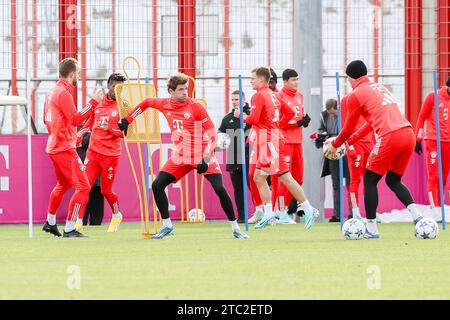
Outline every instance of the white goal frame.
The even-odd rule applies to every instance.
[[[28,234],[31,239],[33,236],[33,223],[32,200],[32,165],[31,142],[31,115],[28,109],[27,111],[27,165],[28,169],[27,171],[28,179],[27,183],[28,187],[28,215],[29,219],[28,224]],[[7,106],[14,106],[21,105],[28,108],[28,102],[26,98],[18,96],[10,96],[0,95],[0,107]]]

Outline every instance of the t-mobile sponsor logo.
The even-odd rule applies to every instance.
[[[5,165],[6,169],[9,169],[9,146],[7,145],[0,145],[0,154],[4,160]],[[0,191],[9,191],[9,176],[0,176]],[[3,214],[3,208],[0,208],[0,214]],[[0,163],[2,163],[1,159]]]
[[[1,154],[3,158],[5,163],[6,169],[9,169],[9,146],[7,145],[0,145],[0,156]],[[0,191],[9,191],[9,176],[0,176]],[[1,164],[1,160],[0,162]]]

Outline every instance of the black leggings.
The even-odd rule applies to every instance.
[[[365,205],[366,215],[367,219],[376,219],[376,211],[378,204],[378,194],[377,185],[383,176],[367,169],[364,178],[364,187]],[[407,187],[401,183],[402,175],[397,174],[389,170],[386,176],[386,183],[389,188],[395,193],[397,197],[406,207],[413,203],[415,203]]]
[[[164,171],[160,171],[155,179],[152,184],[152,189],[156,204],[160,212],[162,219],[166,219],[169,218],[168,203],[167,194],[166,196],[165,190],[168,185],[175,182],[176,178],[172,175]],[[215,192],[218,196],[220,200],[221,205],[226,214],[229,221],[233,221],[236,220],[231,199],[228,194],[223,184],[222,178],[222,174],[212,174],[210,175],[206,175],[205,177],[211,184]]]

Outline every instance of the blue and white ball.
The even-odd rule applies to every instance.
[[[439,228],[437,224],[433,219],[429,218],[423,218],[416,224],[415,229],[415,236],[420,239],[434,239],[438,236],[439,232]]]
[[[347,150],[346,149],[346,145],[344,144],[337,148],[336,152],[331,152],[329,149],[329,144],[327,143],[326,142],[323,146],[323,152],[325,157],[330,160],[338,160],[345,156]]]
[[[357,219],[352,218],[352,219],[347,220],[343,225],[342,230],[344,237],[348,240],[358,240],[363,239],[364,234],[366,230],[365,226],[363,222]]]

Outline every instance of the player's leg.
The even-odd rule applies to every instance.
[[[363,148],[360,144],[355,144],[352,149],[347,152],[348,163],[350,174],[350,180],[349,191],[351,200],[351,204],[352,216],[357,219],[362,219],[360,214],[359,205],[359,187],[365,170],[367,158],[366,159],[366,154]]]
[[[330,222],[339,222],[340,220],[340,193],[339,172],[339,161],[337,160],[327,160],[329,164],[329,168],[332,182],[333,196],[333,216],[330,220]]]
[[[259,222],[255,225],[255,229],[260,229],[264,228],[269,225],[275,224],[275,217],[273,213],[273,209],[271,201],[271,191],[267,182],[267,178],[269,174],[268,168],[263,168],[257,167],[254,174],[253,179],[257,186],[262,201],[263,215]],[[260,166],[260,164],[257,165]]]
[[[280,201],[279,196],[280,198],[279,189],[279,182],[277,177],[276,176],[272,176],[271,179],[272,184],[271,193],[271,197],[272,209],[276,216],[278,215],[278,219],[279,217],[279,211],[278,213],[276,212],[280,210]]]
[[[235,170],[230,172],[229,172],[232,184],[233,185],[234,195],[235,202],[238,214],[238,220],[240,221],[244,221],[244,202],[243,179],[242,170]]]
[[[100,159],[98,157],[99,154],[94,152],[90,149],[88,149],[84,161],[86,173],[90,186],[92,186],[99,175],[100,175],[101,171]],[[84,231],[83,230],[83,220],[86,209],[86,207],[83,213],[83,216],[79,216],[75,224],[75,229],[80,232]],[[91,193],[88,193],[86,201],[86,206],[89,201],[89,197]]]
[[[91,188],[86,173],[86,167],[79,157],[75,150],[71,150],[67,152],[66,165],[66,169],[61,170],[66,173],[66,177],[70,182],[75,191],[69,203],[69,210],[63,236],[66,237],[86,237],[75,229],[75,224],[79,218],[78,223],[82,225],[82,220],[87,202],[88,202],[89,194]]]
[[[58,155],[49,155],[52,161],[57,182],[50,195],[48,210],[47,219],[44,225],[42,230],[46,232],[50,233],[56,236],[62,236],[57,227],[56,220],[56,213],[60,205],[64,195],[70,187],[70,183],[66,180],[64,175],[59,168]]]
[[[261,219],[263,215],[263,211],[262,200],[260,196],[258,188],[254,180],[254,176],[256,168],[257,156],[257,150],[254,150],[258,147],[254,146],[256,147],[252,147],[252,150],[250,154],[250,160],[248,174],[248,179],[250,187],[250,190],[255,207],[255,211],[249,219],[248,223],[253,224],[258,223]]]
[[[366,214],[367,224],[366,223],[367,231],[366,238],[379,238],[379,236],[376,221],[376,212],[378,204],[378,191],[377,186],[383,175],[372,171],[368,168],[365,172],[364,179],[364,201]]]
[[[161,215],[163,226],[161,230],[157,234],[152,237],[156,239],[162,238],[168,235],[172,235],[174,230],[173,225],[170,219],[168,208],[169,205],[167,196],[165,190],[168,185],[177,181],[176,177],[169,173],[164,171],[160,171],[156,177],[152,184],[152,190],[156,205]]]
[[[278,153],[275,149],[272,142],[266,142],[266,143],[258,145],[258,148],[254,158],[255,159],[256,167],[253,177],[253,180],[255,183],[261,199],[263,215],[257,224],[255,224],[255,229],[261,229],[266,227],[276,222],[273,213],[271,198],[271,192],[268,184],[267,179],[270,174],[270,164],[273,159],[278,159]]]
[[[116,232],[123,218],[122,214],[119,209],[118,196],[113,190],[113,184],[117,175],[118,170],[119,156],[101,156],[101,176],[100,180],[101,192],[106,199],[112,211],[112,218],[109,226],[107,232]]]
[[[295,199],[299,202],[298,206],[300,210],[304,211],[305,219],[305,228],[310,229],[319,215],[319,211],[312,206],[307,199],[301,186],[294,179],[290,173],[287,171],[278,176],[281,183],[283,183]]]
[[[437,159],[437,146],[436,141],[432,140],[426,140],[425,153],[427,173],[428,178],[427,183],[427,189],[430,201],[431,209],[434,211],[436,207],[440,207],[439,184],[438,162]]]
[[[411,194],[407,187],[401,182],[401,178],[406,170],[409,163],[414,153],[415,144],[416,142],[414,133],[411,127],[407,127],[399,130],[393,133],[390,142],[392,147],[397,153],[395,158],[389,167],[389,171],[386,180],[388,187],[395,193],[397,197],[405,206],[411,214],[414,223],[417,223],[423,216],[417,207]]]
[[[285,160],[288,164],[290,169],[291,174],[294,180],[298,182],[299,186],[303,184],[303,167],[302,144],[287,144],[284,146],[285,156]],[[282,205],[280,217],[280,224],[295,224],[295,220],[287,214],[290,212],[287,207],[291,203],[294,198],[284,184],[280,183],[279,186],[279,191],[280,195],[279,198]],[[295,203],[295,207],[293,213],[295,213],[297,204]]]
[[[247,239],[248,235],[244,234],[240,229],[234,213],[232,202],[230,197],[223,183],[222,175],[219,169],[214,168],[211,163],[207,172],[205,172],[205,178],[209,181],[220,201],[221,206],[226,215],[231,226],[234,237],[243,239]]]

